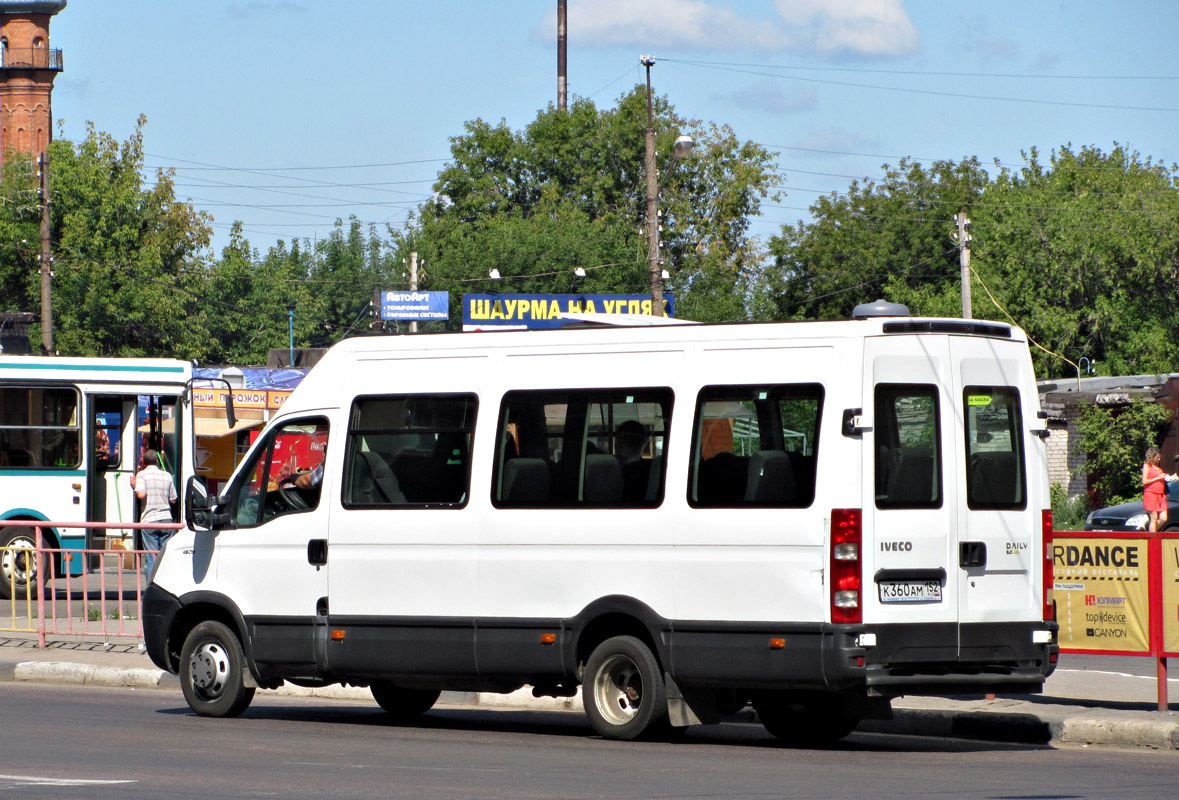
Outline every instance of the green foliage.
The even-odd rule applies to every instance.
[[[463,292],[646,292],[650,284],[645,233],[644,132],[646,124],[645,88],[638,87],[621,98],[616,109],[598,110],[590,100],[576,100],[567,113],[549,107],[521,132],[479,120],[466,123],[466,134],[452,139],[452,161],[439,175],[434,198],[405,231],[393,235],[399,260],[415,249],[425,261],[428,288],[451,291],[456,312]],[[708,320],[744,317],[744,283],[758,257],[748,234],[749,219],[768,190],[773,157],[758,145],[740,142],[730,129],[679,118],[664,98],[655,98],[658,161],[660,166],[664,267],[671,275],[665,289],[677,293],[677,316]],[[678,132],[690,132],[697,142],[695,155],[677,163],[670,155]],[[493,268],[505,278],[496,282],[487,277]],[[585,279],[573,279],[577,267],[586,269]]]
[[[153,187],[142,184],[144,120],[141,116],[133,136],[122,144],[90,127],[85,139],[76,146],[66,141],[53,141],[50,151],[53,208],[55,345],[61,352],[78,355],[194,357],[209,347],[207,328],[189,323],[201,310],[203,268],[197,257],[211,237],[206,216],[175,200],[172,175],[161,170]]]
[[[1070,499],[1066,490],[1058,482],[1050,486],[1050,494],[1054,529],[1060,531],[1079,531],[1084,529],[1084,525],[1089,511],[1087,495],[1080,495]]]
[[[1048,166],[1041,164],[1036,149],[1027,154],[1028,165],[1019,170],[1002,170],[984,193],[983,202],[973,211],[975,268],[1003,307],[1044,347],[1076,363],[1083,355],[1100,363],[1102,375],[1168,373],[1176,367],[1176,343],[1179,339],[1179,317],[1174,313],[1179,301],[1179,185],[1174,166],[1169,170],[1119,146],[1108,154],[1089,146],[1075,152],[1067,146],[1053,153]],[[1063,359],[1036,352],[1037,372],[1043,377],[1076,375],[1075,367]],[[982,305],[988,316],[1000,317]]]
[[[758,291],[776,319],[818,319],[847,318],[856,304],[882,298],[908,305],[912,314],[952,316],[961,315],[959,254],[949,236],[953,215],[979,201],[988,178],[974,157],[958,162],[936,161],[928,168],[904,158],[896,167],[885,165],[885,177],[878,183],[853,181],[845,194],[822,197],[811,206],[814,222],[785,226],[768,244],[773,263],[760,277]]]
[[[1084,470],[1095,478],[1093,482],[1098,505],[1106,506],[1139,499],[1142,494],[1141,473],[1145,450],[1160,443],[1173,417],[1173,413],[1161,405],[1138,399],[1127,406],[1112,408],[1087,405],[1077,423],[1079,437],[1075,446],[1078,452],[1087,454]]]

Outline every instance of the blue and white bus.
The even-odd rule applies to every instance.
[[[45,548],[100,548],[106,546],[106,530],[33,525],[42,522],[134,522],[137,518],[137,500],[129,481],[139,465],[141,449],[149,446],[159,450],[163,467],[173,474],[178,486],[193,468],[185,437],[177,434],[178,400],[192,376],[192,366],[185,361],[162,359],[0,356],[0,520],[29,520],[30,526],[0,526],[0,597],[22,596],[35,578],[36,561],[28,556],[35,543],[35,528],[41,526]],[[80,574],[85,567],[82,558],[60,559],[53,565],[58,574]]]

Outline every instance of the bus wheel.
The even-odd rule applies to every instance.
[[[8,527],[0,535],[0,598],[9,599],[13,597],[20,598],[26,595],[29,586],[34,584],[36,580],[35,532],[33,528]]]
[[[646,732],[660,732],[667,715],[666,689],[659,664],[646,644],[633,636],[619,636],[608,639],[595,648],[586,663],[583,696],[586,714],[597,732],[608,739],[634,740]]]
[[[773,697],[757,699],[754,704],[758,717],[767,731],[783,742],[792,746],[826,745],[844,738],[857,727],[860,719],[847,715],[838,701],[799,704]]]
[[[373,681],[370,685],[370,690],[377,704],[397,722],[408,722],[431,709],[441,695],[439,690],[401,688],[388,681]]]
[[[180,669],[181,686],[186,700],[193,711],[199,715],[211,717],[237,717],[246,710],[254,695],[255,689],[244,685],[246,663],[241,645],[235,634],[223,623],[209,620],[198,624],[187,636],[181,652]]]

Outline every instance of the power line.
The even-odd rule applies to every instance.
[[[875,90],[966,99],[1012,102],[1057,106],[1121,110],[1176,112],[1179,108],[1171,107],[1135,106],[1051,100],[984,95],[857,83],[809,78],[714,65],[709,62],[681,61],[675,63],[704,68],[809,83]]]
[[[972,77],[1014,79],[1108,80],[1179,80],[1179,76],[1085,75],[1014,73],[998,73],[898,70],[839,67],[823,67],[792,65],[756,64],[733,62],[712,62],[696,60],[684,60],[664,58],[663,62],[680,63],[697,66],[715,66],[794,70],[820,72],[840,72],[942,77]]]

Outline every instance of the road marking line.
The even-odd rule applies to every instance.
[[[137,780],[56,778],[6,775],[0,774],[0,781],[43,786],[71,786],[102,785],[135,783]]]

